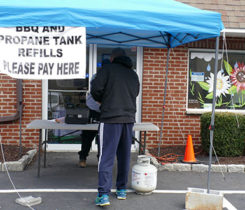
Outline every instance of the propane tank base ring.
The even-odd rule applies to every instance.
[[[150,192],[145,192],[135,191],[136,194],[141,195],[149,195],[153,193],[152,191]]]

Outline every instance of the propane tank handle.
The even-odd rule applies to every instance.
[[[146,155],[139,155],[137,161],[138,164],[143,165],[149,165],[150,163],[150,157]]]

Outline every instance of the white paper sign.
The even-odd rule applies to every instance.
[[[14,78],[23,79],[61,79],[86,78],[86,31],[84,27],[70,27],[58,26],[56,27],[24,27],[0,28],[0,73],[6,74]]]
[[[195,81],[196,82],[200,81],[204,81],[204,72],[192,72],[191,79],[191,81]]]

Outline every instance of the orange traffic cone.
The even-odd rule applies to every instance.
[[[196,163],[197,161],[195,157],[193,144],[192,141],[192,137],[193,136],[189,135],[188,136],[185,152],[184,159],[183,158],[182,162],[189,163]]]

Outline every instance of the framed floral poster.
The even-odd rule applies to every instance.
[[[231,110],[241,110],[245,109],[245,52],[228,51],[227,53],[218,53],[218,69],[217,74],[216,97],[216,109]],[[214,72],[215,52],[211,51],[198,51],[194,50],[189,52],[189,61],[188,84],[188,98],[187,109],[210,110],[212,106],[213,92]]]

